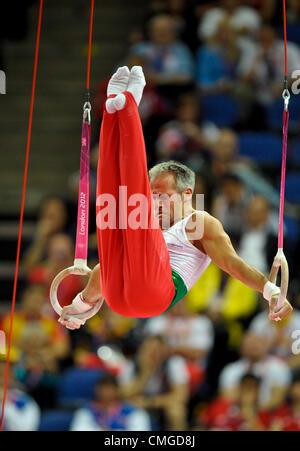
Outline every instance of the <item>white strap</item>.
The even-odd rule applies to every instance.
[[[96,303],[90,303],[83,300],[82,293],[78,293],[76,297],[74,299],[72,303],[72,308],[73,306],[76,310],[75,314],[76,313],[84,313],[91,309]]]
[[[264,285],[263,294],[263,295],[266,300],[270,302],[273,296],[281,294],[280,293],[280,288],[278,287],[273,283],[269,281]]]

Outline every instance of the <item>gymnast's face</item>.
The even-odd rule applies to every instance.
[[[170,172],[163,173],[150,182],[150,186],[153,197],[155,215],[159,221],[160,227],[164,230],[172,226],[173,224],[182,219],[183,211],[182,194],[177,191],[174,175]]]

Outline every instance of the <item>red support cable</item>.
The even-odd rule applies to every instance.
[[[30,147],[32,124],[34,102],[36,82],[39,48],[41,25],[42,18],[43,0],[40,0],[38,23],[35,54],[31,97],[29,119],[27,138],[23,184],[21,205],[20,214],[18,238],[14,279],[11,311],[8,343],[5,378],[2,403],[1,418],[0,431],[3,431],[6,399],[7,391],[11,347],[13,324],[18,276],[22,233],[26,190],[27,179]],[[88,63],[87,64],[87,78],[86,87],[89,91],[90,71],[91,52],[92,40],[92,31],[94,8],[94,0],[91,0],[90,26],[89,31]]]
[[[285,0],[283,0],[283,10],[284,34],[284,50],[285,56],[284,54],[285,62],[285,76],[286,78],[288,74],[287,65],[287,40],[286,23],[286,4]]]
[[[86,89],[89,90],[90,78],[90,69],[91,55],[92,37],[93,18],[94,10],[94,0],[91,0],[90,22],[89,35],[88,57],[87,70],[87,76]]]
[[[283,249],[283,227],[284,205],[285,181],[286,170],[287,146],[287,138],[288,122],[289,116],[286,104],[285,94],[288,90],[287,71],[287,43],[286,20],[286,2],[287,1],[283,0],[283,17],[284,39],[284,55],[285,65],[284,88],[283,95],[284,101],[283,126],[283,148],[282,161],[281,176],[280,199],[279,221],[278,242],[278,247]]]
[[[41,24],[42,16],[43,0],[40,0],[38,23],[35,54],[33,75],[31,99],[30,108],[26,152],[24,172],[23,183],[21,206],[20,215],[19,228],[16,259],[14,279],[13,290],[12,303],[10,321],[6,367],[5,379],[3,395],[1,417],[1,421],[0,430],[3,431],[5,408],[8,380],[10,355],[12,338],[13,321],[18,277],[22,231],[23,224],[24,208],[28,167],[30,146],[32,123],[34,101],[37,71],[39,47]]]

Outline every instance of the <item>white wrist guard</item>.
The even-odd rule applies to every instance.
[[[70,315],[65,316],[64,320],[57,320],[70,329],[79,329],[81,325],[84,325],[86,321],[96,314],[99,310],[104,302],[104,298],[102,297],[95,303],[90,303],[84,300],[83,299],[80,292],[74,299],[72,303],[72,307],[76,310],[76,314],[75,312]]]
[[[278,287],[273,283],[269,281],[264,285],[263,294],[264,298],[268,301],[270,302],[271,298],[276,295],[279,295],[280,293],[280,288]]]
[[[84,313],[91,309],[97,303],[92,303],[88,302],[83,299],[82,293],[78,293],[76,297],[74,299],[72,303],[72,308],[73,306],[76,310],[76,313]]]

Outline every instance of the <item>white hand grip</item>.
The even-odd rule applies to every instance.
[[[287,261],[282,248],[279,248],[277,253],[274,259],[272,267],[270,272],[269,279],[271,282],[276,284],[277,275],[280,267],[281,269],[281,277],[280,294],[278,299],[277,308],[278,309],[282,308],[283,305],[287,296],[288,287],[289,279],[289,270]]]
[[[86,265],[86,260],[74,260],[74,266],[65,269],[56,275],[51,285],[50,290],[50,301],[53,308],[58,315],[61,316],[62,308],[59,303],[57,295],[58,288],[63,279],[67,277],[72,274],[75,275],[87,275],[91,273],[91,269]],[[103,297],[89,311],[81,314],[75,314],[76,318],[84,320],[88,319],[98,312],[103,302]]]

